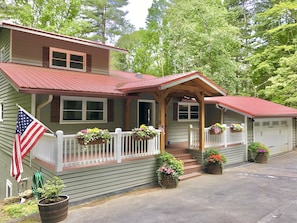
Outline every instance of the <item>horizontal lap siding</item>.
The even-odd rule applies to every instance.
[[[57,174],[62,180],[63,178],[66,187],[62,193],[69,195],[71,203],[77,203],[89,200],[98,197],[131,189],[135,187],[151,184],[155,184],[157,181],[156,168],[156,159],[152,157],[153,158],[143,159],[116,164],[103,165],[97,166],[66,171]],[[41,168],[41,172],[45,171],[45,178],[48,178],[52,171]],[[33,167],[37,170],[36,162]]]
[[[237,146],[234,146],[225,148],[221,148],[219,149],[220,153],[224,155],[226,157],[227,161],[226,165],[230,165],[247,161],[246,146],[247,145],[241,145]]]
[[[12,51],[12,62],[20,63],[30,65],[35,65],[42,66],[43,50],[42,52],[43,47],[53,47],[80,52],[86,53],[92,55],[92,72],[102,74],[109,75],[109,50],[105,49],[96,48],[84,45],[69,42],[56,39],[51,39],[46,37],[38,36],[33,34],[16,31],[12,31],[12,41],[13,46]],[[30,54],[27,53],[30,52]]]

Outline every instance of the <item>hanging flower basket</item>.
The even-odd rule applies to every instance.
[[[239,124],[231,124],[230,129],[231,132],[233,133],[242,132],[243,131],[243,127]]]
[[[106,140],[101,138],[100,139],[96,139],[92,141],[90,141],[86,143],[85,143],[83,139],[77,139],[78,144],[83,145],[89,145],[102,144],[106,142]]]
[[[155,128],[151,126],[142,125],[138,128],[136,128],[132,129],[132,137],[135,141],[144,140],[149,140],[154,138],[157,134],[157,132]]]
[[[225,128],[224,126],[219,123],[216,123],[212,125],[209,130],[209,134],[214,135],[222,134],[224,132]]]
[[[105,143],[109,141],[111,137],[107,129],[91,128],[93,129],[85,129],[80,131],[76,134],[77,142],[81,145],[88,145],[97,144],[101,144]]]

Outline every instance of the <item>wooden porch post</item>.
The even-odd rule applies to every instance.
[[[129,98],[128,97],[125,101],[125,115],[124,126],[124,130],[127,131],[130,129],[130,109],[131,99]]]
[[[204,135],[205,119],[205,109],[204,98],[204,94],[201,92],[197,92],[196,95],[195,99],[198,101],[199,105],[199,150],[204,151],[205,141]]]
[[[160,138],[160,149],[161,151],[165,151],[165,143],[166,137],[165,139],[166,123],[166,107],[170,101],[171,100],[167,100],[166,102],[166,97],[168,96],[169,92],[170,91],[166,90],[162,92],[161,91],[153,93],[154,96],[159,105],[159,123],[158,127],[160,131],[161,129]]]

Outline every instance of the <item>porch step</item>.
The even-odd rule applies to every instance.
[[[197,164],[197,162],[188,151],[186,148],[170,148],[166,151],[172,154],[178,159],[182,160],[184,163],[184,174],[178,178],[181,181],[195,177],[197,177],[201,175],[202,167],[201,165]]]
[[[198,172],[192,172],[194,173],[185,174],[180,176],[179,179],[181,181],[189,179],[200,176],[202,174]]]

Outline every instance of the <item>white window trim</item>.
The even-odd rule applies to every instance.
[[[50,67],[55,68],[70,70],[81,71],[86,72],[86,63],[87,57],[86,53],[85,53],[74,51],[67,50],[58,48],[50,47],[49,60]],[[53,60],[53,52],[57,52],[64,53],[67,55],[66,58],[66,67],[58,66],[56,66],[52,64]],[[70,54],[81,56],[83,57],[83,69],[79,69],[73,68],[70,67]]]
[[[0,62],[4,62],[4,50],[5,50],[3,46],[0,51]]]
[[[77,97],[65,96],[61,96],[60,105],[60,124],[72,124],[91,123],[107,123],[107,99],[105,98],[97,98]],[[82,106],[82,119],[81,121],[77,120],[63,120],[64,101],[66,100],[73,100],[82,101],[83,105]],[[86,120],[86,103],[87,101],[102,102],[103,102],[103,120]]]
[[[182,102],[178,102],[177,115],[178,122],[186,122],[195,121],[199,121],[199,104],[197,103],[192,103]],[[191,114],[190,107],[193,106],[198,106],[198,119],[189,119],[191,118],[185,119],[180,119],[179,116],[180,111],[179,110],[179,106],[182,105],[187,105],[188,107],[188,117],[192,117],[189,115]]]
[[[12,195],[12,182],[10,180],[6,179],[6,197],[11,197]],[[10,188],[10,194],[8,194],[8,190],[9,192],[8,188]]]
[[[154,126],[155,126],[155,122],[156,116],[155,117],[156,111],[155,113],[156,107],[156,102],[154,100],[144,99],[140,99],[139,101],[138,99],[137,106],[137,126],[139,126],[140,125],[139,120],[139,111],[140,113],[139,103],[142,102],[150,103],[152,104],[152,108],[151,115],[152,113],[151,125]]]

